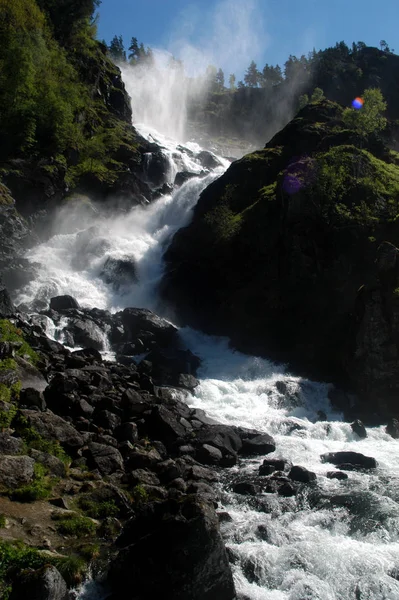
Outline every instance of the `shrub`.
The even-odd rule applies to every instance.
[[[82,496],[78,502],[79,507],[86,513],[91,517],[95,519],[103,519],[107,517],[117,517],[119,514],[119,510],[114,501],[113,500],[107,501],[97,502],[93,499],[86,496]]]
[[[11,499],[15,501],[29,503],[34,501],[47,499],[50,495],[52,491],[52,480],[47,476],[45,467],[39,464],[35,464],[34,469],[34,479],[31,483],[16,489],[9,493]]]

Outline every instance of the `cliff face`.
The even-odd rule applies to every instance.
[[[342,110],[338,105],[326,101],[308,106],[263,149],[235,162],[221,178],[204,191],[198,203],[192,224],[177,233],[165,257],[168,267],[163,283],[163,297],[173,305],[178,305],[183,321],[215,333],[229,335],[237,348],[290,363],[294,367],[315,377],[338,380],[350,385],[362,396],[364,411],[397,414],[394,398],[398,391],[397,370],[398,347],[396,290],[398,286],[395,245],[399,242],[397,219],[399,196],[399,157],[376,139],[361,140],[341,122]]]

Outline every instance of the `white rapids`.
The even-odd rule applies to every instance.
[[[223,509],[231,515],[233,521],[222,524],[222,534],[234,559],[232,566],[237,590],[242,598],[253,600],[399,600],[399,442],[388,436],[382,427],[368,428],[368,438],[360,440],[329,404],[327,396],[330,384],[313,382],[288,373],[284,366],[230,350],[227,339],[210,337],[187,328],[180,331],[189,348],[203,359],[200,375],[200,385],[189,401],[190,405],[202,408],[219,422],[239,425],[270,433],[276,440],[277,450],[271,457],[286,458],[317,473],[320,491],[318,500],[304,490],[297,502],[268,494],[271,508],[261,513],[243,497],[222,490]],[[174,192],[145,207],[136,207],[127,213],[105,218],[88,203],[83,214],[64,210],[55,226],[54,235],[46,242],[29,251],[28,258],[39,265],[38,278],[20,291],[17,302],[39,307],[56,294],[71,294],[84,307],[97,307],[115,311],[128,306],[147,307],[163,314],[164,308],[155,293],[163,271],[162,256],[174,233],[189,222],[201,191],[226,169],[228,162],[221,159],[221,166],[205,177],[195,177]],[[380,467],[373,473],[350,472],[348,481],[327,480],[326,473],[335,467],[321,462],[320,454],[340,450],[353,450],[376,458]],[[198,173],[202,170],[194,155],[201,149],[193,143],[186,149],[143,125],[141,133],[161,145],[170,162],[170,182],[177,171],[185,169]],[[98,277],[107,257],[133,259],[137,267],[138,283],[116,291]],[[246,460],[237,468],[244,472],[255,472],[261,460]],[[90,582],[79,594],[80,599],[96,598]],[[317,411],[324,411],[329,421],[317,421]]]

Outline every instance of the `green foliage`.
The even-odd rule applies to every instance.
[[[78,504],[79,508],[85,512],[90,517],[96,519],[103,519],[109,517],[119,517],[119,510],[114,501],[106,501],[98,502],[88,496],[83,496],[79,498]]]
[[[0,430],[5,428],[9,428],[14,418],[17,413],[17,407],[10,402],[12,398],[12,389],[3,384],[0,384],[0,401],[7,403],[7,407],[4,409],[0,409]]]
[[[313,102],[319,102],[324,99],[326,98],[322,89],[318,87],[316,87],[313,92],[310,101]]]
[[[56,529],[60,534],[70,536],[81,537],[94,534],[96,530],[96,525],[90,518],[71,513],[64,515],[53,515],[53,518],[56,522]]]
[[[300,110],[306,106],[309,102],[309,98],[308,94],[304,94],[300,96],[298,102],[298,106],[299,110]]]
[[[38,500],[45,500],[51,495],[52,489],[52,480],[47,475],[47,471],[41,464],[35,464],[34,469],[34,479],[31,483],[14,490],[9,493],[11,499],[15,501],[27,503],[34,502]]]
[[[0,514],[0,529],[5,528],[6,526],[6,518],[4,514]]]
[[[16,354],[22,357],[28,357],[30,361],[34,364],[38,363],[39,358],[37,354],[29,345],[24,339],[23,336],[22,331],[16,327],[8,320],[0,319],[0,341],[7,342],[16,342],[22,345],[17,349]]]
[[[12,587],[13,581],[20,577],[22,572],[29,569],[36,571],[48,565],[54,565],[60,572],[69,586],[74,585],[82,580],[83,576],[87,569],[87,566],[83,560],[75,556],[70,556],[58,557],[52,556],[25,545],[21,542],[10,542],[0,541],[0,597],[4,600],[8,600]]]
[[[149,501],[149,495],[148,493],[142,485],[139,484],[135,486],[134,487],[131,492],[132,501],[137,504],[143,504]]]
[[[383,130],[387,124],[387,120],[383,115],[387,107],[387,105],[380,90],[376,88],[366,89],[363,95],[364,105],[360,110],[349,108],[345,109],[342,117],[345,124],[351,129],[364,136]]]
[[[20,413],[16,414],[16,410],[14,414],[16,415],[13,421],[13,426],[16,432],[24,441],[27,449],[34,449],[54,456],[61,460],[66,464],[70,464],[71,460],[70,458],[63,449],[57,440],[49,440],[45,439],[30,425],[25,417]]]

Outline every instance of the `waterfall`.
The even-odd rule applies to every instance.
[[[249,459],[223,474],[222,508],[230,514],[231,521],[222,524],[222,532],[231,556],[236,587],[242,597],[254,600],[398,600],[399,594],[399,442],[387,435],[382,427],[367,428],[367,438],[359,439],[339,413],[333,410],[328,401],[329,384],[314,382],[291,374],[281,365],[232,351],[225,338],[216,338],[185,328],[180,331],[189,348],[203,359],[200,375],[200,385],[187,400],[190,405],[201,408],[220,422],[245,426],[270,433],[275,437],[277,449],[271,457],[287,459],[316,473],[318,480],[317,488],[306,488],[296,499],[264,494],[265,503],[260,511],[248,498],[230,491],[229,482],[233,473],[254,474],[263,459]],[[228,163],[220,158],[220,166],[204,177],[194,177],[173,192],[144,207],[135,207],[128,213],[105,218],[93,210],[71,215],[67,210],[60,213],[52,238],[27,252],[27,258],[39,265],[37,279],[19,291],[17,301],[34,309],[58,294],[72,294],[83,307],[96,307],[116,311],[127,306],[148,307],[162,315],[163,309],[156,292],[163,270],[162,256],[174,233],[190,221],[193,209],[202,190],[223,173]],[[200,175],[202,168],[196,157],[200,149],[196,144],[182,146],[154,129],[148,121],[153,115],[142,110],[141,133],[161,146],[171,162],[171,173],[185,169]],[[321,453],[352,450],[377,458],[379,467],[373,472],[351,471],[346,482],[327,478],[327,472],[335,468],[320,461]],[[116,288],[106,283],[102,274],[108,259],[133,261],[138,281]],[[182,125],[179,120],[168,129],[163,116],[158,122],[166,134]],[[80,593],[80,598],[95,598],[89,584]],[[329,420],[318,420],[319,411],[323,412]]]

